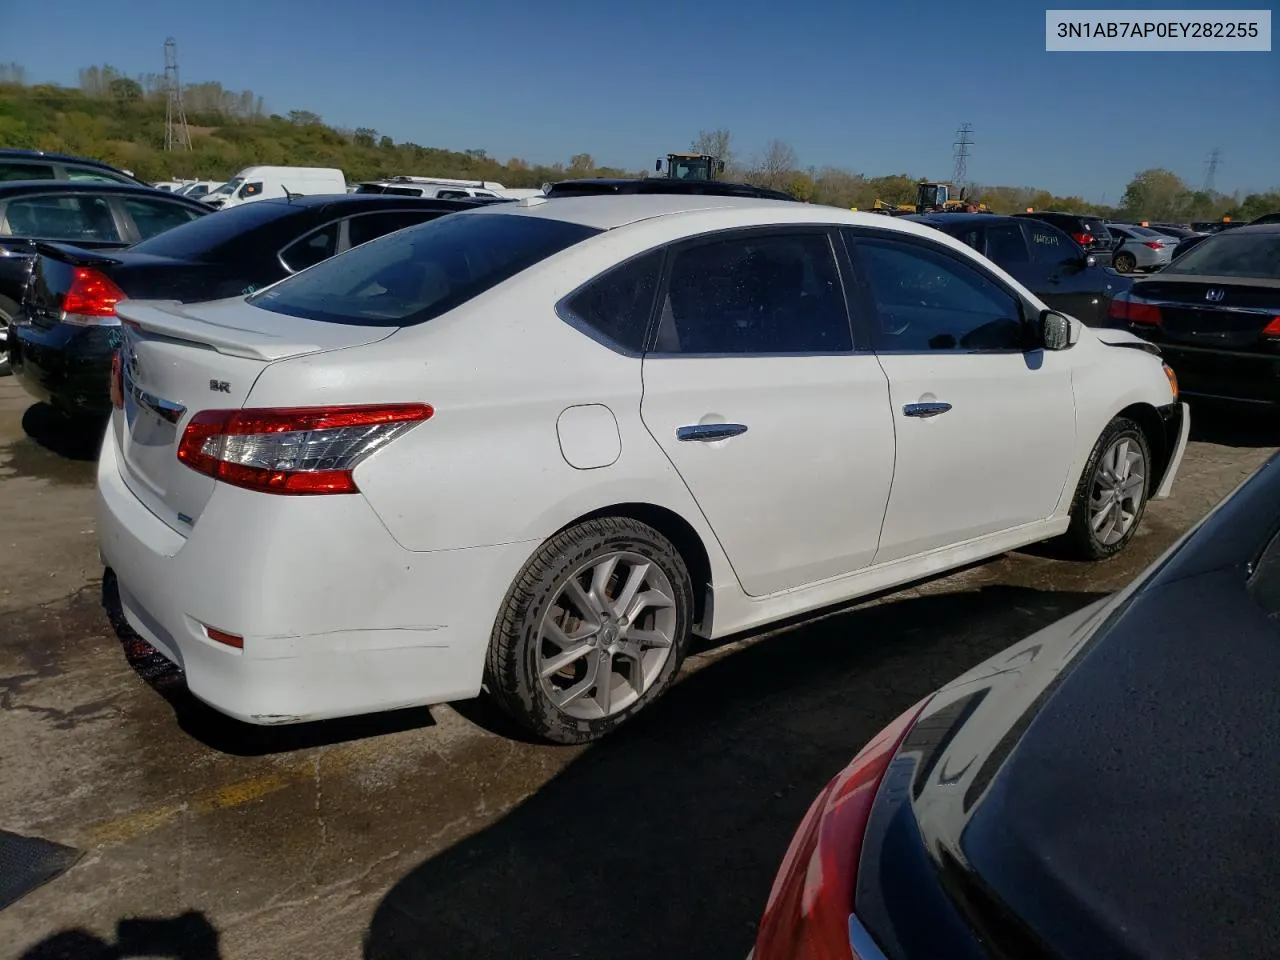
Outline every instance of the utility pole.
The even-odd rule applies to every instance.
[[[972,137],[972,124],[968,122],[963,122],[957,132],[953,146],[954,150],[954,162],[952,182],[959,187],[967,178],[967,163],[969,156],[969,147],[973,144]]]
[[[1212,151],[1206,163],[1207,170],[1204,185],[1204,191],[1211,194],[1214,193],[1216,172],[1222,161],[1221,156],[1222,152],[1220,148],[1215,147]]]
[[[170,151],[177,149],[192,150],[192,145],[183,103],[176,49],[176,41],[170,37],[164,43],[165,63],[166,113],[165,150]]]

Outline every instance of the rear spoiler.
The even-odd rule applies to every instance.
[[[38,254],[75,266],[107,266],[118,265],[122,262],[103,253],[63,243],[37,242],[35,248]]]
[[[324,350],[323,344],[293,338],[275,337],[264,331],[244,331],[200,319],[185,312],[189,307],[206,308],[211,304],[184,304],[178,301],[136,301],[124,300],[117,305],[116,313],[124,325],[201,346],[209,347],[222,354],[267,362]]]

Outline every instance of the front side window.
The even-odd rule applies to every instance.
[[[124,175],[115,175],[105,172],[73,168],[67,168],[67,178],[72,181],[107,183],[117,183],[132,184],[136,182]]]
[[[608,345],[633,353],[642,352],[652,310],[663,259],[661,250],[642,255],[611,269],[590,282],[566,299],[562,308],[570,318],[587,329],[592,336]]]
[[[5,161],[0,163],[0,181],[43,180],[56,179],[56,173],[52,165]]]
[[[679,250],[672,258],[667,294],[664,299],[655,350],[660,353],[753,355],[845,352],[853,349],[849,320],[834,254],[827,233],[812,232],[789,234],[756,234],[699,244]]]
[[[890,352],[983,351],[1020,351],[1026,348],[1026,331],[1019,302],[975,265],[967,265],[939,248],[899,240],[851,236],[878,315],[872,329],[875,350]]]
[[[1033,263],[1048,265],[1062,265],[1080,260],[1080,249],[1068,235],[1053,225],[1032,221],[1023,224]]]
[[[96,242],[119,243],[123,242],[108,202],[103,197],[90,197],[60,195],[20,197],[10,200],[5,209],[8,234],[15,237],[72,242]]]
[[[329,260],[308,271],[286,279],[249,298],[248,302],[263,309],[324,322],[368,326],[406,327],[425,322],[448,311],[551,256],[598,233],[598,229],[545,217],[506,215],[486,211],[447,216],[370,241]]]
[[[145,240],[178,226],[188,223],[201,216],[201,212],[180,204],[154,200],[128,199],[123,202],[125,208],[135,225],[141,240]]]
[[[281,259],[288,269],[296,273],[323,261],[334,255],[337,249],[340,225],[338,221],[323,227],[294,242],[281,253]]]
[[[244,184],[237,195],[242,198],[248,198],[262,194],[263,185],[262,181],[258,181]]]
[[[354,216],[349,220],[348,237],[350,246],[354,247],[390,233],[431,220],[444,214],[440,211],[427,211],[400,211],[364,214]]]

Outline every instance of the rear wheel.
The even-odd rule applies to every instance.
[[[17,304],[9,298],[0,296],[0,377],[10,374],[11,370],[8,339],[12,334],[11,326],[12,320],[17,311]]]
[[[564,530],[545,543],[524,568],[509,591],[494,627],[488,653],[486,680],[489,695],[510,715],[541,737],[561,744],[585,743],[602,737],[662,694],[673,681],[687,649],[693,613],[692,588],[687,568],[674,546],[656,530],[631,518],[609,517],[587,521]]]
[[[1133,254],[1125,252],[1114,254],[1113,261],[1113,266],[1116,271],[1120,273],[1132,273],[1136,268],[1136,259]]]
[[[1146,506],[1150,484],[1151,454],[1146,436],[1134,421],[1119,416],[1110,422],[1093,449],[1082,473],[1072,505],[1070,526],[1064,537],[1065,544],[1074,557],[1087,560],[1100,560],[1116,555],[1127,545],[1136,533]]]

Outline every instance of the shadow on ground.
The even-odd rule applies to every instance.
[[[181,730],[217,752],[244,757],[283,753],[378,736],[410,729],[429,727],[435,723],[428,708],[414,708],[328,721],[271,726],[257,726],[237,721],[216,711],[195,697],[188,688],[182,669],[168,660],[138,635],[128,623],[121,608],[117,580],[110,569],[104,571],[101,602],[129,664],[142,679],[169,703]]]
[[[162,958],[166,960],[220,960],[219,934],[203,913],[192,911],[172,918],[122,918],[117,925],[115,943],[110,943],[84,930],[67,930],[52,936],[22,953],[20,960],[130,960],[134,958]]]
[[[36,403],[26,410],[22,418],[22,427],[27,436],[40,446],[62,458],[77,461],[88,462],[97,461],[106,425],[105,419],[70,419],[46,403]]]
[[[474,958],[631,958],[682,957],[741,959],[748,952],[773,876],[793,832],[817,791],[889,720],[931,690],[1016,640],[1102,596],[990,586],[974,591],[903,599],[845,612],[771,637],[721,657],[685,679],[658,705],[578,760],[503,820],[412,870],[382,899],[366,933],[365,960],[470,960]]]
[[[1190,440],[1234,447],[1280,447],[1280,412],[1267,407],[1202,400],[1192,400]]]

